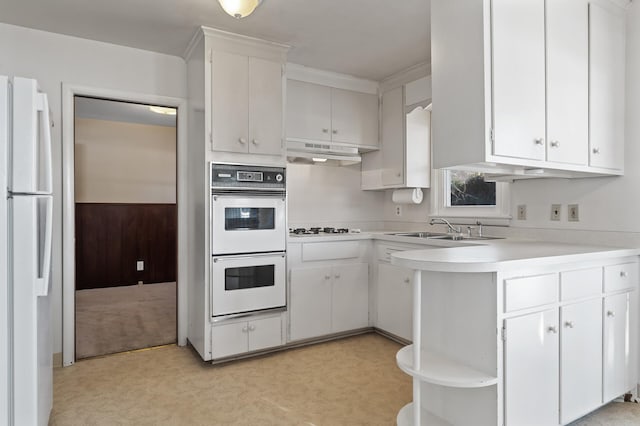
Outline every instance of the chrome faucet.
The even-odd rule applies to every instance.
[[[452,225],[448,220],[441,218],[432,218],[428,224],[433,225],[437,223],[447,225],[447,226],[451,233],[460,234],[461,232],[461,228],[459,227],[457,228]]]

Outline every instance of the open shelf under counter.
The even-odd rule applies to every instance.
[[[424,409],[421,409],[420,420],[421,425],[428,426],[452,426],[452,424]],[[404,406],[399,412],[397,416],[397,426],[414,426],[413,407],[413,402]]]
[[[439,354],[425,350],[421,350],[421,367],[419,371],[415,370],[413,364],[413,345],[409,345],[399,350],[396,356],[397,364],[402,371],[421,381],[442,386],[461,388],[475,388],[491,386],[497,384],[499,378],[487,374],[478,370],[455,361]]]

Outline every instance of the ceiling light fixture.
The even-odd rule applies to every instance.
[[[327,158],[322,158],[314,157],[311,159],[315,162],[326,162],[327,160]]]
[[[261,4],[262,0],[218,0],[221,6],[227,14],[237,19],[240,19],[248,16]]]
[[[149,110],[155,113],[166,115],[176,115],[176,109],[174,108],[155,106],[149,106]]]

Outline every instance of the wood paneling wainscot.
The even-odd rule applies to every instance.
[[[176,204],[128,204],[76,203],[75,214],[76,240],[76,289],[102,288],[137,284],[140,280],[144,283],[171,282],[176,280],[177,232],[177,213]],[[135,263],[140,260],[144,261],[144,271],[137,271]]]

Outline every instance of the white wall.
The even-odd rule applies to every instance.
[[[287,164],[288,215],[289,227],[328,226],[336,227],[341,226],[366,230],[382,229],[383,223],[383,214],[382,210],[384,193],[376,191],[360,191],[360,165],[345,167],[336,167],[316,165]]]
[[[640,4],[635,1],[627,13],[627,35],[626,100],[625,175],[621,177],[593,178],[570,180],[561,179],[521,181],[513,184],[511,213],[516,216],[516,205],[527,204],[527,221],[512,220],[512,228],[521,228],[608,231],[640,234],[640,79]],[[579,204],[580,222],[567,222],[567,204]],[[562,203],[562,220],[558,222],[550,222],[551,203]]]
[[[54,324],[54,352],[62,352],[62,246],[61,242],[62,220],[61,107],[62,83],[145,94],[186,98],[186,65],[182,58],[78,38],[24,28],[0,23],[0,74],[37,78],[41,89],[48,94],[52,116],[55,126],[52,130],[54,165],[54,232],[52,278],[52,293]]]
[[[176,127],[81,118],[75,118],[75,202],[92,203],[176,203]]]

